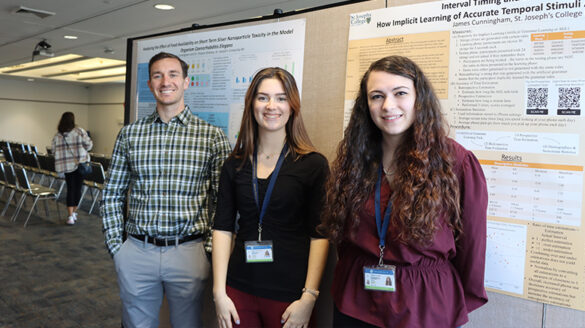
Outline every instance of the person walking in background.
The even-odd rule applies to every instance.
[[[235,147],[222,169],[213,238],[213,290],[219,326],[223,328],[232,327],[232,322],[241,327],[307,327],[319,293],[318,289],[328,253],[328,241],[315,230],[320,221],[321,211],[324,199],[324,183],[328,174],[328,162],[313,146],[304,127],[300,110],[300,98],[293,75],[280,68],[266,68],[256,74],[246,93],[244,111],[239,134]]]
[[[106,247],[113,258],[118,278],[123,311],[122,321],[125,328],[140,327],[159,327],[158,317],[164,293],[169,303],[171,325],[175,328],[201,327],[202,295],[210,266],[206,251],[211,252],[210,225],[214,217],[219,177],[223,162],[231,150],[228,140],[222,130],[207,123],[196,117],[184,103],[184,92],[188,87],[188,65],[177,56],[167,53],[160,53],[150,58],[148,85],[156,100],[156,109],[152,114],[122,128],[115,143],[108,177],[101,202],[101,209]],[[124,207],[128,203],[128,216],[126,222]],[[124,242],[123,235],[129,236]]]
[[[79,164],[91,161],[88,151],[93,147],[93,143],[87,132],[82,127],[76,127],[74,113],[65,111],[62,115],[58,125],[58,132],[54,137],[52,141],[52,149],[55,159],[55,169],[57,173],[64,174],[66,183],[67,192],[66,201],[68,212],[68,217],[65,224],[71,225],[75,224],[77,217],[76,211],[81,197],[81,192],[83,184],[83,177],[79,170]]]
[[[473,154],[448,137],[439,102],[428,80],[416,64],[406,57],[389,56],[372,63],[362,78],[360,87],[344,137],[339,145],[329,181],[323,228],[331,240],[337,245],[338,261],[335,269],[332,290],[334,302],[334,327],[437,327],[453,328],[468,322],[468,313],[488,302],[484,282],[486,239],[486,211],[488,198],[485,178],[478,160]]]

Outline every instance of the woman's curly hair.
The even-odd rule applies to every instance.
[[[438,218],[443,217],[449,218],[447,223],[456,235],[461,234],[461,228],[458,181],[452,166],[451,152],[439,101],[430,83],[418,66],[408,58],[399,56],[389,56],[372,63],[362,78],[349,123],[337,150],[337,156],[333,163],[330,177],[327,183],[327,197],[321,229],[334,243],[338,243],[343,239],[344,229],[350,229],[354,232],[359,223],[359,212],[373,191],[382,159],[382,134],[370,117],[367,95],[367,82],[372,71],[380,71],[405,77],[413,81],[416,95],[415,106],[415,120],[412,125],[405,133],[402,144],[395,151],[394,158],[396,171],[391,185],[393,210],[391,219],[392,235],[395,240],[402,243],[425,245],[431,242],[439,225]]]

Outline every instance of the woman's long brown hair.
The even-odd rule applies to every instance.
[[[316,151],[308,135],[302,119],[300,98],[294,77],[284,69],[275,67],[261,69],[254,77],[246,93],[245,100],[244,110],[240,129],[236,144],[230,156],[238,159],[245,158],[249,158],[253,153],[258,141],[258,124],[255,119],[254,114],[254,104],[259,86],[264,79],[276,79],[282,83],[291,111],[289,119],[286,125],[286,141],[289,146],[289,150],[295,158]]]
[[[444,215],[449,219],[447,223],[457,236],[461,231],[458,181],[453,171],[450,147],[439,101],[434,92],[432,86],[418,66],[408,58],[397,56],[389,56],[372,63],[362,78],[360,87],[344,137],[337,148],[337,156],[332,165],[332,170],[327,185],[327,198],[321,230],[336,244],[343,240],[344,229],[355,229],[359,224],[359,212],[373,191],[382,157],[382,134],[370,117],[367,99],[367,82],[372,71],[379,71],[406,77],[413,81],[416,93],[415,108],[416,117],[412,126],[405,132],[404,141],[398,148],[394,154],[396,170],[391,187],[393,191],[392,197],[393,209],[391,223],[393,238],[398,242],[423,245],[430,243],[439,225],[438,218]]]
[[[58,131],[61,133],[69,132],[75,128],[75,121],[74,114],[71,112],[64,112],[62,115],[60,120],[58,124]]]

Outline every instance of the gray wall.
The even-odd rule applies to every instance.
[[[514,297],[491,292],[487,292],[489,300],[487,304],[470,314],[470,322],[463,327],[468,328],[483,328],[487,327],[502,328],[573,328],[585,327],[585,312],[521,299]]]
[[[87,86],[65,82],[39,81],[30,82],[23,79],[0,77],[0,139],[36,145],[40,152],[45,152],[45,148],[51,145],[51,141],[57,130],[57,124],[63,112],[70,111],[75,114],[76,124],[90,131],[94,145],[93,151],[99,153],[110,155],[118,132],[123,123],[124,84],[111,84],[91,86]]]
[[[124,84],[108,84],[89,87],[88,110],[88,126],[91,130],[94,145],[93,152],[110,156],[118,133],[124,122],[124,93],[125,89]]]
[[[56,132],[58,122],[62,113],[66,111],[74,112],[78,126],[88,129],[88,100],[89,90],[82,86],[65,83],[30,82],[20,79],[12,79],[0,77],[0,139],[33,144],[39,147],[39,151],[44,152],[46,146],[50,146],[52,138]]]

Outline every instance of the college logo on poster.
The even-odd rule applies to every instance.
[[[361,25],[368,24],[371,22],[371,13],[363,13],[361,14],[354,14],[350,15],[350,26],[357,26]]]

